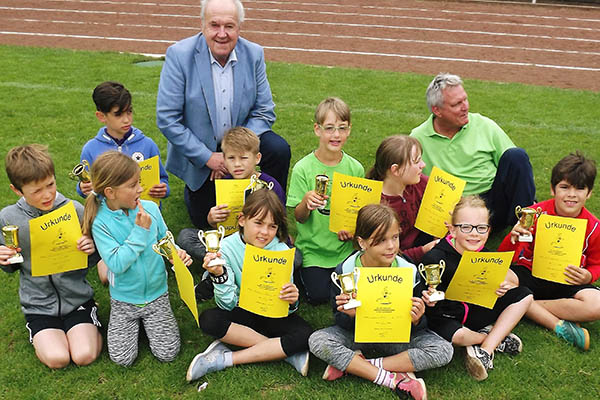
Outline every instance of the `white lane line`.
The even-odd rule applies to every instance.
[[[526,66],[555,69],[589,71],[600,71],[600,68],[596,68],[573,66],[567,66],[543,64],[524,62],[514,62],[487,60],[459,58],[439,57],[390,53],[384,53],[321,49],[308,49],[274,46],[262,46],[266,49],[299,52],[328,53],[358,55],[384,57],[392,57],[414,59],[419,59],[441,61],[451,61],[471,63],[492,64],[518,66]],[[150,42],[157,43],[175,43],[175,41],[165,40],[128,38],[85,35],[51,34],[37,33],[28,33],[4,31],[0,31],[0,35],[4,34],[8,35],[37,36],[71,38],[84,39],[91,39],[95,40],[100,39],[116,41]]]

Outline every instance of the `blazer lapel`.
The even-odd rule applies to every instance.
[[[200,79],[201,86],[200,91],[201,89],[208,111],[209,117],[211,121],[213,132],[217,132],[216,121],[216,107],[214,93],[214,89],[210,59],[209,50],[203,35],[200,35],[196,49],[195,62],[196,71]]]

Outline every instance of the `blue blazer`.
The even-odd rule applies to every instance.
[[[199,189],[210,174],[210,169],[205,164],[217,147],[216,130],[216,109],[209,50],[205,37],[201,33],[175,43],[167,49],[165,62],[161,73],[157,98],[157,126],[168,140],[167,151],[166,169],[183,180],[192,191]],[[267,79],[264,52],[261,46],[240,37],[235,47],[237,62],[233,65],[234,95],[232,111],[232,126],[245,126],[259,135],[270,130],[275,120],[274,106],[270,86]]]

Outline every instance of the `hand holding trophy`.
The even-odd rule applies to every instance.
[[[14,225],[7,225],[2,228],[2,233],[4,240],[5,246],[15,250],[19,248],[18,231],[18,226]],[[23,256],[19,253],[17,253],[11,257],[7,259],[8,263],[11,264],[21,263],[24,261]]]
[[[347,303],[343,305],[344,310],[352,309],[360,306],[362,302],[352,297],[357,291],[357,284],[360,273],[358,269],[354,269],[354,271],[349,273],[338,275],[335,271],[331,275],[331,279],[335,286],[336,286],[341,290],[341,294],[346,294],[350,295],[350,299]],[[339,280],[339,284],[337,283]]]
[[[436,288],[441,282],[441,276],[443,275],[445,268],[445,260],[440,260],[439,264],[433,264],[427,265],[419,264],[418,269],[420,274],[426,282],[427,286],[433,288],[433,292],[429,296],[429,300],[432,302],[440,301],[445,299],[445,294],[441,291],[437,291]]]
[[[169,260],[173,260],[176,255],[177,254],[173,254],[173,250],[176,249],[174,242],[174,239],[170,231],[167,231],[165,237],[161,239],[156,243],[152,245],[153,250],[160,255],[163,256]]]
[[[329,183],[329,177],[324,174],[320,174],[315,176],[315,193],[322,197],[326,196],[327,192],[327,188]],[[321,211],[323,209],[327,206],[325,205],[318,207]]]
[[[82,162],[77,164],[72,170],[69,174],[69,177],[73,180],[78,180],[83,183],[91,182],[90,166],[87,160],[82,160]]]
[[[541,214],[542,210],[540,206],[536,209],[528,207],[522,208],[518,205],[515,210],[515,213],[519,221],[519,225],[524,229],[528,230],[528,234],[519,234],[519,242],[532,242],[533,237],[530,231],[537,219]]]
[[[198,238],[205,247],[207,252],[216,253],[220,251],[220,243],[225,235],[225,229],[221,224],[217,230],[213,230],[207,231],[199,230],[198,234]],[[225,260],[219,257],[217,257],[210,261],[208,265],[209,267],[213,267],[219,265],[225,265]]]

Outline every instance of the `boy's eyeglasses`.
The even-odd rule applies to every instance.
[[[334,133],[337,129],[338,132],[343,134],[348,132],[351,128],[348,126],[337,126],[337,127],[332,125],[330,126],[325,126],[319,125],[320,128],[327,133],[330,134]]]
[[[462,233],[468,234],[472,232],[474,228],[478,234],[483,234],[487,233],[490,229],[490,225],[486,224],[473,225],[471,224],[455,224],[452,226],[456,227],[460,227],[459,228]]]

